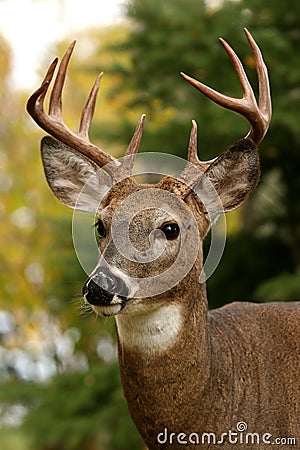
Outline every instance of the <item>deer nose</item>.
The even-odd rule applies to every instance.
[[[122,298],[126,298],[128,294],[128,290],[125,284],[121,278],[115,276],[109,272],[104,270],[101,270],[88,279],[83,287],[83,291],[82,292],[84,297],[90,305],[101,306],[106,306],[110,305],[115,295],[117,295]]]

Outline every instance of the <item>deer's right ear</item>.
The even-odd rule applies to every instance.
[[[41,144],[41,152],[45,175],[49,185],[53,192],[60,202],[67,206],[81,211],[90,212],[96,212],[99,206],[99,203],[110,187],[110,177],[89,159],[85,157],[72,148],[48,136],[42,139]]]

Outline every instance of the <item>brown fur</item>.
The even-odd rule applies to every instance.
[[[170,433],[197,433],[212,432],[220,436],[230,430],[236,430],[237,422],[246,421],[249,433],[270,433],[274,438],[293,437],[299,440],[300,394],[299,362],[300,348],[300,303],[273,303],[260,305],[252,303],[233,303],[222,308],[208,312],[205,286],[197,283],[202,263],[200,254],[199,259],[190,274],[169,295],[167,300],[181,304],[184,315],[181,333],[175,343],[165,351],[156,352],[138,351],[127,349],[119,343],[119,360],[124,393],[131,415],[150,450],[163,449],[181,449],[183,444],[161,445],[157,444],[157,435],[167,428]],[[220,445],[199,445],[189,444],[184,448],[220,448]],[[189,198],[188,203],[199,219],[196,203]],[[244,447],[226,442],[223,446],[226,450]],[[269,445],[259,444],[258,449],[269,448]],[[279,445],[275,448],[287,448]]]

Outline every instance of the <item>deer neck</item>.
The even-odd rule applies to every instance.
[[[176,425],[177,429],[186,429],[180,411],[186,411],[188,416],[190,398],[201,404],[201,399],[209,378],[209,348],[206,323],[207,319],[207,307],[205,285],[199,286],[190,298],[186,297],[187,288],[177,300],[170,298],[168,303],[144,314],[129,317],[122,315],[116,316],[119,350],[119,362],[124,395],[127,401],[130,413],[137,427],[151,449],[152,441],[166,423]]]
[[[152,306],[147,305],[145,309],[139,307],[137,312],[128,314],[124,313],[116,317],[117,330],[120,348],[127,353],[131,353],[145,355],[155,357],[171,351],[173,346],[182,343],[188,344],[187,335],[193,336],[193,341],[205,338],[207,308],[206,290],[204,285],[199,285],[197,289],[187,298],[186,293],[183,292],[179,298],[177,293],[173,298],[162,298],[160,302],[153,302]]]

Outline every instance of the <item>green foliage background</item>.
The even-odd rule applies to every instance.
[[[105,70],[100,99],[92,131],[92,139],[118,157],[124,152],[140,113],[146,112],[147,118],[141,151],[169,152],[185,158],[191,119],[197,119],[199,126],[199,151],[201,159],[208,159],[221,153],[229,145],[247,132],[247,122],[235,114],[220,108],[193,90],[178,74],[182,70],[228,95],[241,96],[241,90],[231,65],[217,38],[223,36],[238,53],[257,92],[257,82],[253,58],[242,29],[248,27],[261,47],[270,72],[274,113],[269,133],[260,147],[262,174],[259,186],[247,204],[228,216],[228,239],[222,262],[208,284],[210,307],[216,307],[233,300],[283,301],[300,299],[300,174],[300,142],[298,121],[300,96],[300,3],[295,0],[274,2],[270,0],[227,1],[212,3],[198,0],[133,0],[124,5],[124,24],[102,30],[89,30],[78,39],[93,45],[88,57],[78,50],[73,57],[66,89],[64,115],[75,130],[80,110],[96,72]],[[142,450],[144,446],[129,418],[121,390],[115,354],[115,336],[113,322],[96,319],[87,313],[79,314],[80,292],[86,276],[76,259],[72,245],[71,224],[72,213],[57,203],[45,183],[39,158],[38,145],[41,133],[23,111],[28,93],[14,91],[9,83],[11,59],[9,46],[0,38],[0,309],[6,313],[6,327],[0,328],[0,449],[33,450],[112,450]],[[17,362],[23,357],[33,370],[23,372]],[[42,62],[41,74],[53,57],[52,49]],[[67,43],[57,43],[57,54],[62,55]],[[43,374],[42,367],[48,366],[48,375]],[[62,339],[68,349],[62,351]]]

